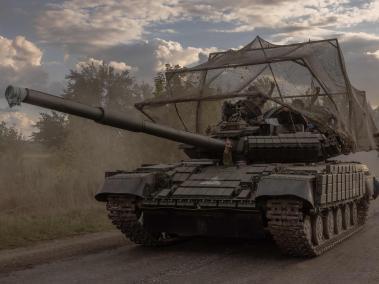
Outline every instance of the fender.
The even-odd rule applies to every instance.
[[[102,188],[95,196],[95,200],[105,202],[108,195],[115,194],[123,194],[132,196],[136,196],[142,198],[150,194],[155,186],[155,173],[135,173],[121,173],[115,174],[108,176],[105,180]]]
[[[256,198],[272,197],[283,196],[295,196],[300,198],[306,201],[314,208],[314,196],[313,192],[315,181],[315,175],[294,175],[274,174],[271,175],[262,177],[258,185],[257,189]]]

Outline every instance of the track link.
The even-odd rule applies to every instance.
[[[312,237],[308,232],[307,227],[310,223],[306,219],[312,217],[308,214],[307,214],[302,201],[294,199],[272,199],[267,202],[267,210],[268,228],[276,243],[283,253],[291,256],[312,257],[320,255],[351,236],[362,228],[367,219],[369,204],[365,199],[358,200],[358,223],[349,229],[345,230],[320,244],[321,245],[315,245],[312,241]]]
[[[138,199],[122,196],[117,196],[116,195],[108,197],[107,201],[106,208],[108,212],[108,216],[111,220],[114,225],[128,238],[135,243],[140,245],[149,246],[162,246],[170,244],[177,240],[177,239],[168,235],[164,233],[152,233],[147,231],[143,226],[143,216],[142,212],[139,212],[137,204]]]

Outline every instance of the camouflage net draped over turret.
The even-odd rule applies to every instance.
[[[234,101],[250,95],[261,93],[272,96],[270,100],[266,103],[263,111],[276,106],[284,105],[300,112],[318,126],[335,132],[346,141],[349,146],[347,151],[365,151],[376,149],[374,135],[378,132],[364,91],[358,90],[352,86],[347,75],[342,54],[337,39],[332,39],[286,45],[274,45],[258,37],[241,49],[222,52],[211,53],[207,62],[190,68],[176,68],[168,69],[166,73],[166,92],[162,95],[142,102],[136,106],[152,119],[158,122],[168,123],[172,126],[199,133],[205,133],[208,127],[217,124],[221,119],[221,111],[224,100]],[[271,83],[276,84],[273,92],[269,95],[268,88]]]

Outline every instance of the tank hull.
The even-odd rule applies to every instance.
[[[314,256],[320,254],[359,230],[363,225],[367,216],[368,204],[373,192],[374,180],[365,166],[359,163],[325,162],[306,164],[255,164],[236,167],[226,167],[218,165],[216,160],[203,160],[186,161],[170,165],[150,165],[139,168],[132,172],[119,172],[108,173],[103,189],[95,196],[98,200],[107,202],[112,221],[131,239],[137,243],[145,245],[155,245],[166,244],[181,237],[196,236],[230,237],[235,238],[261,238],[270,233],[282,251],[287,254],[299,256]],[[298,247],[307,248],[300,251]]]

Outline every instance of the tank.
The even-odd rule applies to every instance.
[[[135,105],[149,120],[141,120],[101,107],[93,107],[34,90],[9,86],[6,91],[6,97],[10,106],[26,103],[82,117],[103,124],[133,132],[140,132],[178,142],[189,159],[170,164],[155,164],[143,165],[133,171],[118,170],[105,173],[104,185],[94,198],[100,202],[105,202],[111,222],[134,243],[149,246],[159,246],[173,243],[190,236],[205,236],[243,238],[260,238],[271,235],[282,252],[294,256],[317,256],[359,231],[366,222],[370,201],[379,194],[379,184],[366,166],[358,162],[343,162],[332,158],[352,152],[376,149],[378,132],[370,114],[364,93],[352,87],[347,77],[337,39],[282,46],[271,44],[258,37],[239,51],[229,51],[210,54],[208,61],[192,68],[173,68],[166,71],[166,94]],[[182,130],[158,122],[153,112],[162,113],[162,109],[174,109]],[[332,71],[327,56],[332,54],[337,63]],[[298,87],[298,94],[290,86],[290,82]],[[364,127],[355,127],[357,118]]]

